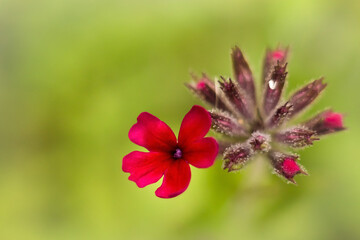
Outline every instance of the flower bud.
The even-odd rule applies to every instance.
[[[234,108],[245,118],[249,120],[253,118],[253,117],[248,108],[249,105],[249,101],[246,97],[232,81],[231,79],[226,80],[222,76],[222,81],[219,81],[220,87],[229,101],[233,104]]]
[[[244,166],[253,154],[253,152],[250,145],[246,143],[240,143],[231,146],[226,149],[223,156],[224,160],[223,169],[228,169],[228,172],[239,170]]]
[[[194,75],[192,75],[193,78],[195,82],[191,83],[186,83],[185,85],[201,99],[212,106],[223,110],[228,110],[228,109],[224,101],[219,94],[216,94],[215,85],[213,81],[208,78],[204,73],[201,78],[199,78]]]
[[[277,127],[279,126],[285,121],[292,110],[292,105],[287,102],[285,104],[281,106],[276,110],[274,114],[269,120],[267,124],[268,127]]]
[[[254,132],[251,137],[248,141],[254,152],[268,152],[271,148],[270,141],[270,137],[269,135],[258,132]]]
[[[298,156],[294,155],[290,155],[279,152],[270,152],[269,157],[274,168],[275,173],[280,176],[295,184],[297,182],[293,179],[295,175],[300,174],[308,175],[306,171],[304,170],[302,166],[297,163]]]
[[[248,64],[245,59],[244,56],[241,51],[238,47],[236,47],[232,49],[232,54],[231,54],[235,79],[237,80],[239,87],[249,96],[253,103],[255,103],[256,98],[255,97],[255,90],[253,76]]]
[[[275,65],[279,62],[280,65],[284,65],[287,60],[288,50],[288,48],[284,49],[280,48],[274,49],[276,50],[267,49],[266,54],[264,59],[263,78],[263,83],[264,85],[269,78],[271,73],[271,71]]]
[[[286,64],[282,66],[278,61],[277,65],[275,65],[270,77],[266,80],[264,98],[264,110],[267,115],[269,115],[274,108],[275,108],[278,103],[281,96],[283,87],[284,87],[285,79],[287,74],[286,70],[287,64]]]
[[[277,134],[276,139],[280,142],[289,145],[290,147],[297,148],[308,146],[313,144],[313,141],[318,140],[320,139],[314,136],[316,132],[302,127],[295,127],[295,128],[287,130],[285,132]]]
[[[247,136],[247,134],[246,130],[243,125],[240,124],[236,119],[226,112],[222,112],[217,110],[214,110],[210,112],[210,113],[212,120],[212,128],[217,132],[222,133],[229,136]]]
[[[290,98],[289,103],[293,105],[293,110],[290,115],[292,116],[298,113],[306,107],[311,104],[320,93],[327,85],[322,82],[324,78],[320,78],[320,79],[314,81],[304,87],[298,91]]]
[[[318,135],[322,135],[335,132],[338,131],[344,130],[345,128],[343,124],[343,115],[339,113],[334,112],[331,110],[327,110],[317,115],[313,118],[304,124],[308,127],[308,128],[313,130],[314,132],[315,130]]]

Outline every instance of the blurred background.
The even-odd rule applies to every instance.
[[[360,80],[360,2],[319,0],[283,1],[224,0],[220,1],[186,0],[180,1],[53,0],[0,0],[0,240],[45,239],[232,239],[360,239],[360,156],[358,147],[360,134]],[[261,76],[262,60],[266,47],[275,47],[279,44],[291,47],[287,95],[310,80],[324,75],[328,86],[321,99],[303,115],[304,119],[327,107],[346,114],[347,131],[325,137],[314,146],[301,151],[301,162],[308,170],[311,176],[295,178],[299,186],[286,184],[271,172],[265,161],[259,159],[238,174],[229,174],[222,170],[220,160],[210,169],[192,169],[192,180],[189,189],[177,198],[166,200],[155,197],[154,192],[161,182],[141,189],[127,179],[128,175],[121,170],[122,157],[131,151],[141,149],[129,141],[127,134],[140,112],[147,111],[159,117],[177,132],[184,114],[195,104],[201,103],[185,89],[184,83],[190,80],[189,72],[206,72],[212,77],[231,76],[230,48],[238,44],[244,52],[257,79]]]

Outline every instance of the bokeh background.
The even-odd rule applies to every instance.
[[[319,0],[285,1],[224,0],[220,1],[186,0],[181,1],[139,0],[130,1],[94,0],[0,0],[0,240],[41,239],[210,239],[317,239],[360,239],[360,156],[359,152],[360,88],[360,1]],[[238,174],[229,174],[222,170],[220,160],[210,169],[192,169],[192,181],[187,191],[179,197],[169,200],[155,198],[154,192],[160,183],[139,190],[121,170],[122,157],[131,151],[141,149],[128,140],[127,133],[141,111],[148,111],[165,121],[177,132],[184,114],[195,104],[201,103],[184,88],[184,82],[190,81],[189,72],[206,72],[211,76],[231,76],[230,48],[238,44],[245,53],[254,73],[259,80],[263,55],[266,47],[275,47],[279,44],[291,46],[287,94],[312,79],[325,75],[328,87],[321,99],[303,115],[303,119],[329,106],[345,114],[348,130],[323,139],[310,148],[301,151],[301,163],[307,167],[310,177],[296,177],[299,186],[288,185],[272,174],[265,162],[259,159]]]

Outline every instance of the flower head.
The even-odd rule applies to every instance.
[[[229,171],[239,170],[249,162],[255,154],[260,153],[266,155],[277,174],[290,182],[295,183],[294,176],[298,174],[307,174],[303,167],[298,164],[298,156],[287,152],[289,148],[301,148],[313,145],[314,140],[320,140],[319,136],[345,129],[343,122],[343,115],[329,110],[323,112],[302,124],[294,126],[288,126],[287,121],[301,112],[313,103],[326,86],[322,78],[312,81],[294,93],[287,101],[283,101],[283,91],[287,76],[287,63],[288,49],[278,48],[274,50],[268,49],[264,59],[261,90],[262,96],[257,98],[255,85],[252,74],[243,54],[239,48],[235,47],[232,51],[231,57],[233,63],[234,79],[221,77],[218,85],[213,83],[204,73],[203,78],[192,77],[196,81],[187,85],[193,92],[213,108],[210,112],[212,119],[212,126],[213,130],[227,137],[219,141],[224,160],[223,168]]]
[[[137,123],[133,125],[129,132],[129,139],[134,143],[146,148],[149,152],[134,151],[130,153],[123,158],[122,168],[124,172],[130,173],[129,180],[133,181],[141,188],[158,181],[164,176],[162,184],[155,192],[156,196],[163,198],[171,198],[177,196],[185,191],[190,183],[191,173],[189,164],[198,168],[207,168],[212,166],[218,153],[218,144],[214,138],[205,136],[208,132],[211,126],[211,118],[209,113],[201,106],[193,106],[191,110],[185,115],[180,128],[178,139],[176,139],[175,135],[168,125],[149,113],[145,112],[141,113],[137,119]]]

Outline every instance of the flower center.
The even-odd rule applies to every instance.
[[[177,159],[182,158],[182,153],[181,149],[177,148],[174,153],[173,156],[174,159]]]

